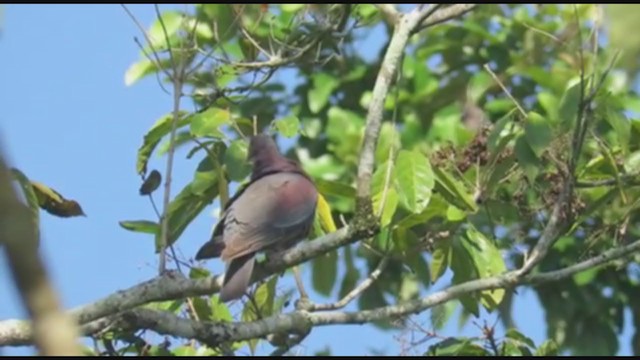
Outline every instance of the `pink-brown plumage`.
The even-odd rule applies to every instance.
[[[253,166],[250,182],[230,199],[220,220],[216,227],[210,240],[201,247],[196,256],[196,260],[216,257],[220,257],[227,264],[223,286],[220,292],[220,301],[227,301],[240,298],[244,293],[250,282],[256,253],[262,251],[281,251],[292,247],[309,234],[314,220],[317,200],[317,192],[313,182],[297,163],[282,156],[279,152],[274,141],[266,135],[258,135],[251,138],[248,157]]]

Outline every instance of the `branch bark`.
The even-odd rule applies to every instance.
[[[399,304],[381,307],[375,309],[352,312],[341,312],[337,311],[313,313],[304,310],[300,310],[285,314],[279,314],[260,320],[251,322],[217,323],[208,321],[200,322],[182,318],[170,313],[147,309],[138,309],[125,312],[118,320],[118,325],[134,329],[145,329],[154,331],[161,335],[167,335],[198,340],[211,347],[219,346],[222,342],[247,340],[266,337],[271,334],[306,334],[312,327],[342,324],[360,324],[418,313],[443,303],[473,292],[531,284],[537,285],[567,278],[577,273],[603,265],[633,253],[640,251],[640,239],[629,245],[608,251],[595,257],[571,266],[558,270],[520,277],[517,271],[512,271],[499,276],[469,281],[462,284],[452,286],[420,299],[403,302]],[[9,330],[5,323],[0,329],[0,345],[15,345],[16,336],[27,329],[19,326]],[[96,331],[96,325],[106,325],[106,321],[93,326],[92,331]],[[6,338],[13,333],[13,339]]]
[[[370,185],[375,163],[375,150],[381,127],[384,114],[384,104],[396,71],[400,65],[401,57],[412,33],[416,31],[421,24],[427,24],[434,19],[439,19],[440,22],[470,10],[465,4],[458,6],[451,6],[432,13],[431,7],[417,7],[414,11],[400,16],[397,20],[391,40],[384,57],[373,89],[371,102],[367,113],[364,137],[358,165],[356,197],[357,214],[364,218],[370,218],[372,214],[371,195]],[[383,5],[383,9],[389,9]],[[371,219],[361,219],[367,221]]]
[[[38,252],[37,243],[37,236],[29,208],[19,200],[12,188],[12,179],[4,160],[0,156],[0,210],[0,242],[7,257],[14,282],[33,322],[33,335],[35,344],[41,356],[77,356],[81,355],[80,349],[77,342],[78,333],[76,326],[68,315],[61,310],[60,301],[48,277],[45,266]],[[18,327],[8,330],[13,333],[25,328]],[[7,330],[3,329],[0,334],[4,334]]]

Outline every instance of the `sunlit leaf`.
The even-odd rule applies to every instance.
[[[434,186],[434,176],[430,165],[428,159],[418,152],[413,152],[401,150],[396,161],[395,169],[396,178],[398,183],[399,197],[401,202],[406,208],[414,213],[419,213],[423,211],[428,204],[431,197],[431,191]]]
[[[124,229],[136,232],[155,234],[159,233],[160,226],[157,222],[146,220],[136,220],[132,221],[120,221],[119,224]]]
[[[313,84],[313,88],[309,91],[307,100],[309,104],[309,107],[312,113],[318,113],[328,102],[331,95],[339,84],[339,81],[335,78],[323,72],[318,72],[312,76]]]
[[[557,356],[558,354],[558,345],[552,340],[547,340],[541,344],[535,352],[534,356]]]
[[[278,119],[274,121],[274,125],[278,132],[284,136],[290,138],[298,134],[300,126],[300,122],[297,116],[290,115],[286,117]]]
[[[466,232],[466,236],[462,238],[463,244],[471,258],[472,258],[478,274],[482,278],[490,277],[500,275],[506,272],[506,265],[499,250],[495,247],[494,243],[473,227],[469,227]],[[504,289],[494,289],[481,292],[481,299],[485,308],[490,311],[494,310],[501,302],[504,297]]]
[[[168,114],[159,119],[146,134],[143,139],[143,143],[139,149],[137,158],[136,167],[138,174],[142,175],[146,175],[147,165],[148,161],[152,153],[162,138],[171,132],[173,119],[173,114]],[[185,112],[180,112],[176,128],[178,129],[186,125],[191,121],[191,117],[187,117]]]
[[[473,343],[472,339],[461,337],[458,338],[449,338],[441,341],[429,347],[428,351],[426,352],[425,356],[470,356],[474,357],[483,356],[489,356],[489,353],[483,346]]]
[[[248,149],[248,145],[246,141],[240,139],[232,141],[230,145],[225,152],[224,157],[224,161],[230,180],[235,181],[240,181],[246,178],[251,173],[251,166],[247,159]]]
[[[530,112],[525,123],[525,137],[530,147],[538,157],[547,149],[552,139],[552,132],[548,122],[544,117],[534,112]]]
[[[577,82],[572,85],[566,90],[561,99],[558,114],[561,127],[562,130],[567,131],[573,128],[576,120],[578,108],[580,101],[580,90],[581,84]]]
[[[198,137],[208,137],[223,138],[223,135],[220,129],[221,126],[230,123],[230,114],[227,110],[211,107],[210,108],[200,113],[195,114],[192,118],[190,125],[190,130],[192,135]]]
[[[253,301],[248,301],[242,312],[242,321],[251,322],[263,318],[268,317],[273,314],[276,285],[278,278],[277,276],[272,276],[272,278],[258,286],[253,295]],[[258,340],[250,340],[249,345],[252,353],[255,353],[255,350]]]

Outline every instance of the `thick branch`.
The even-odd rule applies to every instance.
[[[557,238],[561,228],[563,221],[563,208],[565,209],[572,190],[571,182],[567,182],[554,206],[549,219],[540,238],[531,252],[521,269],[518,270],[519,276],[523,276],[529,273],[546,255],[548,250]]]
[[[311,327],[341,324],[363,324],[418,313],[435,306],[473,292],[530,284],[539,284],[560,280],[581,272],[607,263],[640,250],[640,240],[627,246],[608,251],[596,257],[563,269],[520,278],[516,270],[499,276],[471,281],[439,291],[421,299],[403,302],[399,304],[355,312],[330,312],[310,313],[306,311],[296,311],[286,314],[280,314],[256,321],[245,323],[229,323],[199,322],[181,318],[170,313],[147,309],[139,309],[128,312],[122,316],[123,323],[135,329],[150,329],[160,334],[198,340],[210,346],[218,346],[221,342],[246,340],[265,337],[271,334],[278,333],[291,334],[289,333],[306,334]]]
[[[395,73],[399,67],[401,58],[411,34],[418,26],[430,10],[428,9],[418,10],[403,15],[399,18],[376,79],[372,94],[372,99],[367,114],[365,132],[357,172],[357,204],[359,213],[371,211],[371,205],[364,202],[370,202],[371,196],[370,186],[372,174],[374,170],[375,150],[382,123],[384,112],[384,104],[390,88]]]
[[[376,6],[380,12],[384,20],[388,25],[392,26],[396,25],[401,15],[396,8],[394,4],[376,4]]]
[[[85,324],[105,317],[112,316],[151,302],[178,299],[195,296],[210,295],[216,293],[220,290],[223,274],[209,278],[194,280],[186,278],[178,272],[168,272],[160,276],[129,288],[115,293],[93,303],[81,306],[70,311],[80,324]],[[318,256],[332,250],[357,240],[354,234],[350,232],[349,227],[344,227],[335,232],[312,241],[306,242],[284,253],[282,257],[256,267],[253,282],[257,281]],[[24,345],[30,342],[31,335],[27,321],[5,320],[0,322],[0,346],[7,345]]]
[[[428,27],[445,22],[454,18],[461,16],[475,8],[478,4],[454,4],[440,9],[435,12],[423,21],[420,25],[415,31],[420,31]]]
[[[0,243],[6,254],[14,282],[20,294],[22,300],[33,322],[34,342],[41,356],[77,356],[81,354],[77,342],[78,332],[71,318],[61,310],[60,301],[48,277],[46,269],[37,249],[37,236],[29,208],[19,200],[12,188],[12,181],[8,168],[0,157],[0,210]],[[7,330],[3,329],[0,333],[4,334]]]

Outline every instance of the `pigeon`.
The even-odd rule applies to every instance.
[[[218,223],[214,229],[211,239],[200,248],[195,257],[196,260],[220,257],[226,264],[223,284],[219,294],[220,301],[225,302],[241,298],[250,284],[255,262],[255,253],[264,252],[276,254],[293,247],[308,236],[312,228],[316,210],[318,194],[314,182],[304,171],[299,164],[281,155],[273,139],[266,134],[254,135],[250,140],[248,159],[252,164],[252,172],[249,183],[238,191],[228,202]]]

